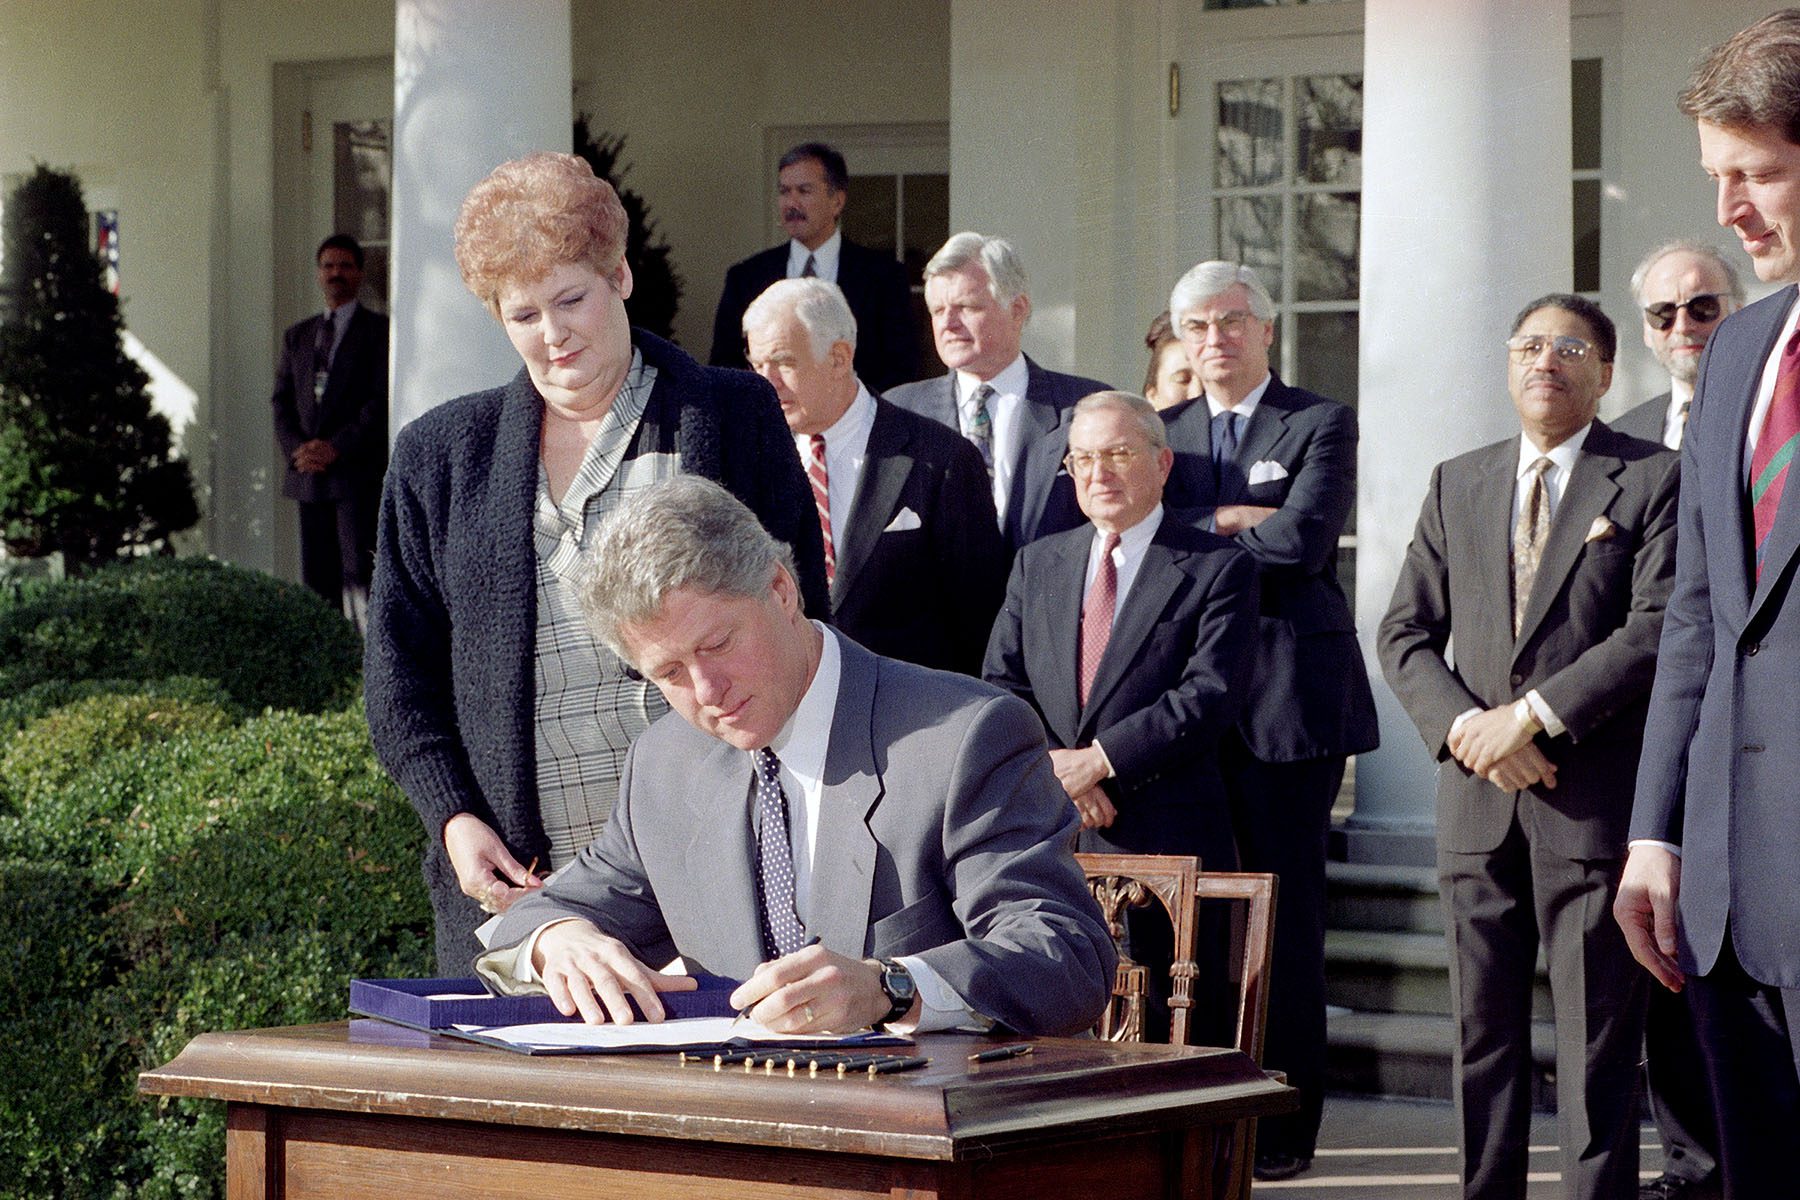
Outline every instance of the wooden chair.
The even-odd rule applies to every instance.
[[[1170,970],[1170,1041],[1187,1044],[1195,968],[1199,864],[1194,856],[1141,855],[1077,853],[1091,891],[1097,901],[1119,954],[1113,989],[1113,997],[1096,1030],[1101,1038],[1113,1041],[1144,1041],[1144,1008],[1150,989],[1148,969],[1128,957],[1125,948],[1126,911],[1159,903],[1168,915],[1173,932],[1174,959]]]
[[[1231,905],[1228,961],[1222,966],[1237,995],[1234,1047],[1260,1066],[1263,1051],[1274,933],[1274,907],[1279,881],[1269,873],[1201,872],[1193,856],[1077,854],[1116,944],[1123,939],[1125,910],[1161,901],[1175,930],[1176,959],[1171,970],[1171,1042],[1187,1043],[1196,965],[1195,958],[1199,913],[1202,905]],[[1221,1129],[1214,1158],[1219,1170],[1212,1193],[1222,1200],[1248,1200],[1251,1194],[1256,1122],[1248,1118]],[[1143,1040],[1142,1009],[1148,989],[1147,969],[1131,961],[1121,952],[1112,1003],[1100,1023],[1099,1036],[1117,1041]]]

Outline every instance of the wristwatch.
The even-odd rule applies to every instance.
[[[911,1010],[917,995],[916,985],[908,969],[891,959],[878,960],[881,969],[880,986],[890,1002],[890,1010],[874,1024],[883,1025],[902,1019]]]

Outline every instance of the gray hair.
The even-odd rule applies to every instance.
[[[1735,265],[1716,246],[1689,239],[1677,239],[1666,242],[1650,251],[1639,263],[1630,276],[1630,288],[1635,304],[1641,309],[1645,306],[1644,282],[1650,270],[1660,261],[1671,254],[1685,252],[1705,259],[1716,265],[1726,280],[1728,293],[1736,306],[1742,306],[1746,298],[1745,289]]]
[[[768,591],[777,567],[798,580],[792,549],[769,535],[749,508],[723,487],[701,476],[681,475],[647,487],[603,520],[584,558],[579,600],[594,634],[623,660],[631,661],[620,636],[625,628],[656,619],[669,592],[686,588],[701,594],[756,598]]]
[[[999,305],[1010,306],[1017,297],[1028,295],[1028,283],[1025,271],[1013,245],[1004,238],[965,231],[951,236],[926,264],[922,278],[927,283],[935,277],[971,264],[979,265],[988,275],[990,293]]]
[[[1114,411],[1126,414],[1136,419],[1153,448],[1160,449],[1167,447],[1168,442],[1165,422],[1153,405],[1144,397],[1125,391],[1108,390],[1089,394],[1076,403],[1071,414],[1071,420],[1084,414],[1103,411]]]
[[[1242,284],[1248,292],[1251,314],[1260,320],[1272,321],[1276,314],[1274,302],[1269,292],[1253,269],[1240,263],[1211,260],[1197,264],[1180,277],[1170,293],[1169,312],[1178,329],[1182,315],[1190,309],[1220,295],[1235,285]]]
[[[815,361],[822,361],[836,342],[846,342],[854,351],[857,340],[857,328],[854,316],[838,284],[813,277],[778,280],[756,297],[746,309],[741,323],[746,337],[754,331],[765,329],[789,311],[806,331]]]

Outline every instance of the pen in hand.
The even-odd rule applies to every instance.
[[[799,949],[805,949],[820,944],[822,939],[816,934],[808,937]],[[754,1004],[746,1006],[738,1011],[736,1020],[740,1021],[749,1020],[749,1015]]]

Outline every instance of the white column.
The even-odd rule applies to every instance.
[[[1374,632],[1388,604],[1434,463],[1518,431],[1506,386],[1505,336],[1517,309],[1540,294],[1570,287],[1572,248],[1570,50],[1570,0],[1366,0],[1358,518],[1357,609],[1372,676]],[[1382,681],[1375,680],[1383,747],[1357,761],[1357,808],[1348,826],[1353,858],[1381,858],[1383,845],[1425,853],[1434,816],[1435,766],[1410,720]]]
[[[461,284],[453,256],[452,227],[465,192],[499,163],[533,150],[568,151],[572,140],[570,0],[396,0],[396,16],[392,263],[390,437],[412,418],[456,395],[505,382],[520,364],[495,321]]]

